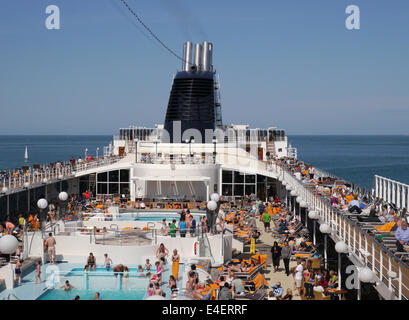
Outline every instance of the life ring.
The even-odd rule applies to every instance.
[[[198,242],[195,242],[194,245],[194,253],[196,256],[197,252],[197,248]]]

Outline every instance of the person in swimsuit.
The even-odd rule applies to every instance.
[[[141,264],[140,266],[139,264],[138,268],[139,276],[145,276],[144,270]]]
[[[157,295],[162,296],[163,294],[163,290],[161,288],[159,283],[155,283],[154,286],[154,291],[155,295]]]
[[[87,260],[88,269],[91,270],[92,268],[95,272],[96,266],[96,259],[94,255],[92,254],[94,253],[90,253],[90,254]]]
[[[167,233],[167,229],[166,218],[162,220],[161,230],[161,234],[163,235],[166,235]]]
[[[45,245],[47,248],[49,259],[51,264],[55,264],[56,251],[55,248],[56,242],[54,237],[53,237],[51,232],[50,231],[49,236],[45,241]]]
[[[180,255],[178,254],[177,249],[175,249],[173,250],[172,261],[172,276],[176,279],[178,278],[179,268],[180,259]]]
[[[178,291],[176,280],[173,275],[170,275],[168,286],[168,288],[170,288],[172,295],[175,295]]]
[[[129,278],[129,273],[130,271],[128,267],[126,266],[124,266],[124,276],[123,274],[124,278]]]
[[[148,291],[148,296],[152,296],[155,295],[155,292],[153,283],[149,283],[147,291]]]
[[[74,289],[76,288],[72,285],[70,283],[67,279],[66,282],[59,288],[63,288],[66,291],[71,291],[69,290]]]
[[[124,266],[121,264],[117,265],[113,267],[114,276],[117,277],[118,273],[120,273],[124,272]]]
[[[20,260],[18,260],[16,264],[15,271],[15,281],[18,281],[19,286],[20,285],[22,280],[22,273],[21,269],[22,265],[22,261]]]
[[[161,279],[162,275],[162,267],[161,269],[159,261],[155,263],[156,269],[156,273],[152,275],[152,277],[150,279],[151,282],[159,282],[160,284],[162,277]]]
[[[38,283],[38,280],[41,284],[42,280],[40,275],[41,273],[41,264],[40,260],[37,260],[36,263],[36,272],[35,283]]]
[[[165,258],[169,253],[168,249],[165,247],[163,243],[161,243],[158,249],[157,248],[156,256],[158,259]]]
[[[111,258],[108,257],[108,254],[104,254],[105,259],[104,266],[105,266],[107,271],[110,271],[110,267],[113,262],[112,262]]]
[[[150,264],[150,260],[148,259],[146,259],[145,270],[148,272],[150,272],[152,265]]]

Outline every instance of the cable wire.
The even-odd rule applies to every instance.
[[[138,21],[149,33],[157,42],[171,54],[186,64],[186,60],[180,56],[166,45],[163,41],[161,41],[157,35],[148,27],[136,13],[129,5],[126,0],[120,0],[128,10]]]

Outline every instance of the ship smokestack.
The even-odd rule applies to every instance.
[[[210,43],[208,45],[208,67],[209,67],[208,71],[213,71],[212,56],[213,49],[213,45],[214,44]]]
[[[183,71],[189,71],[192,65],[192,49],[193,47],[192,42],[189,41],[185,43],[184,48],[184,66]]]
[[[183,56],[182,67],[182,71],[187,71],[185,70],[186,58],[187,44],[185,41],[183,48]]]
[[[209,71],[209,44],[206,40],[205,42],[204,40],[203,45],[202,61],[203,65],[203,71]]]
[[[198,71],[202,70],[202,45],[198,44],[196,44],[195,47],[194,63],[196,66]]]
[[[221,124],[221,114],[220,105],[216,96],[215,77],[212,62],[213,44],[206,41],[201,44],[197,42],[193,48],[192,42],[188,41],[183,45],[183,70],[175,75],[170,94],[164,125],[164,129],[169,133],[170,142],[180,143],[179,139],[176,135],[174,142],[173,133],[173,129],[175,123],[182,133],[190,129],[198,130],[202,137],[202,144],[204,142],[203,138],[206,138],[208,129],[213,130],[216,128],[216,113]],[[194,49],[194,61],[192,59],[193,50]]]

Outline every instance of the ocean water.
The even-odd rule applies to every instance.
[[[373,176],[376,174],[409,184],[409,136],[357,136],[351,135],[347,136],[333,135],[298,135],[289,137],[289,142],[298,149],[298,158],[354,183],[370,189],[373,184]],[[85,147],[93,157],[96,153],[96,149],[100,147],[99,154],[103,154],[103,146],[107,146],[112,140],[112,136],[88,136],[84,135],[70,136],[48,135],[44,136],[0,136],[0,170],[25,166],[24,157],[25,146],[28,145],[29,159],[27,166],[36,163],[43,164],[60,160],[66,161],[73,157],[84,157]]]
[[[59,161],[69,161],[73,155],[76,158],[80,157],[84,158],[86,147],[91,156],[95,157],[97,148],[99,148],[99,155],[103,155],[103,147],[109,145],[113,138],[112,136],[103,136],[75,135],[71,136],[61,135],[30,135],[10,136],[0,135],[0,170],[20,167],[25,165],[42,164]],[[26,145],[28,149],[29,160],[25,163],[24,159],[24,154]]]
[[[289,141],[298,151],[298,158],[319,168],[332,173],[349,181],[367,188],[372,188],[375,174],[393,179],[404,183],[409,184],[409,136],[364,136],[360,135],[356,136],[352,135],[346,136],[334,135],[316,136],[299,135],[295,136],[289,136]]]

